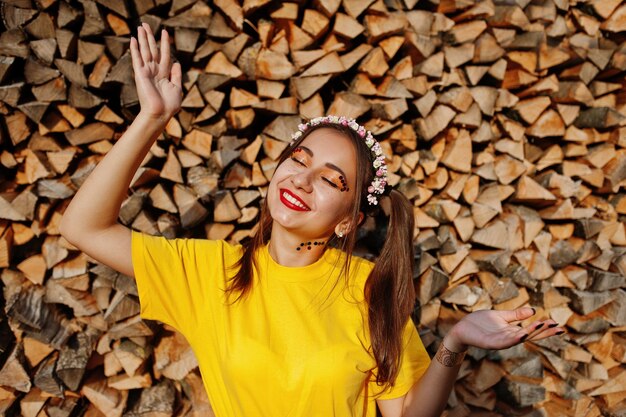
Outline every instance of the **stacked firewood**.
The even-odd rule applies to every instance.
[[[59,236],[59,219],[78,188],[138,112],[128,41],[141,21],[169,31],[185,77],[183,107],[151,149],[134,179],[120,214],[120,222],[144,233],[242,241],[254,233],[260,205],[280,154],[300,120],[332,113],[357,118],[380,140],[389,164],[391,182],[414,203],[418,255],[415,281],[420,305],[414,315],[424,342],[432,352],[453,323],[470,311],[534,306],[540,318],[552,318],[569,329],[566,335],[497,352],[470,349],[445,413],[450,416],[617,416],[626,413],[626,38],[626,5],[619,0],[324,0],[287,2],[258,0],[2,0],[0,36],[0,279],[0,412],[6,415],[65,416],[212,415],[191,350],[181,336],[160,324],[141,321],[134,280],[95,262]],[[364,239],[379,242],[380,222],[369,219]]]

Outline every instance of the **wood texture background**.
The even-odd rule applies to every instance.
[[[468,312],[486,308],[507,309],[531,304],[542,318],[551,317],[569,330],[566,335],[497,352],[470,350],[447,408],[447,416],[617,416],[626,414],[626,229],[626,100],[624,74],[626,67],[626,5],[618,0],[567,1],[563,0],[322,0],[289,3],[263,0],[96,0],[6,0],[1,3],[0,64],[0,259],[2,290],[0,324],[0,411],[6,415],[43,416],[212,415],[191,351],[179,335],[158,324],[142,322],[133,281],[91,260],[59,236],[58,223],[73,194],[138,112],[128,45],[140,21],[168,30],[184,74],[184,106],[149,152],[132,186],[119,218],[123,224],[154,235],[219,238],[239,243],[253,232],[258,208],[278,156],[301,119],[335,113],[357,118],[383,143],[393,182],[415,205],[419,309],[414,314],[424,341],[432,353],[449,326]],[[372,254],[383,239],[383,218],[365,223],[362,252]]]

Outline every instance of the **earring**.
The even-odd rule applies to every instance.
[[[339,238],[343,238],[344,235],[343,231],[340,231],[337,235]]]

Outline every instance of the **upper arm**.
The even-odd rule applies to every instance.
[[[403,334],[403,345],[399,371],[393,386],[376,397],[377,404],[383,416],[384,417],[399,417],[404,415],[403,407],[411,398],[412,390],[421,379],[430,364],[430,358],[420,338],[416,328],[412,321],[409,319],[405,326]],[[372,392],[375,392],[377,386],[374,379],[371,381]]]
[[[406,395],[404,396],[392,399],[381,400],[381,399],[376,400],[379,409],[383,417],[401,417],[403,414],[403,406]]]
[[[68,236],[63,233],[62,234],[68,241],[90,257],[130,277],[134,277],[134,273],[132,261],[131,242],[131,229],[118,223],[110,227],[95,232],[91,232],[82,236]]]

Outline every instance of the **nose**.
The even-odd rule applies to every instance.
[[[303,171],[295,173],[291,176],[291,180],[295,187],[301,189],[306,192],[310,192],[312,189],[310,175],[312,174],[308,171]]]

